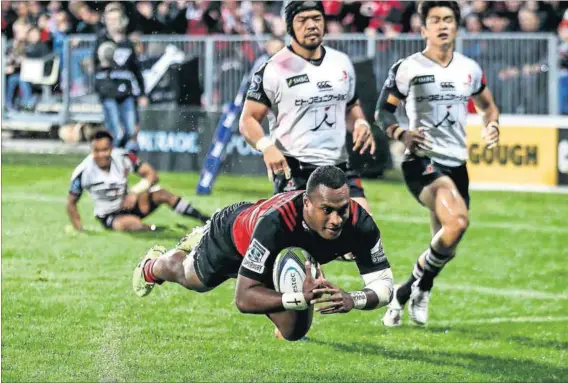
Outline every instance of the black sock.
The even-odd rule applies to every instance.
[[[423,269],[420,265],[418,259],[412,273],[410,277],[407,282],[402,285],[398,288],[396,297],[399,303],[403,305],[409,300],[411,292],[411,287],[414,282],[422,277]]]
[[[202,213],[191,205],[191,204],[185,201],[180,197],[172,209],[178,214],[193,218],[200,220],[204,223],[211,218],[210,217]]]
[[[429,253],[426,257],[424,270],[423,275],[418,285],[422,291],[430,291],[432,288],[434,279],[439,273],[445,265],[452,257],[452,255],[445,255],[438,252],[431,248]]]

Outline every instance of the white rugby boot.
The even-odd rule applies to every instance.
[[[418,285],[419,281],[418,279],[417,281],[413,283],[411,289],[411,293],[409,303],[409,314],[412,321],[419,325],[425,325],[428,319],[428,308],[430,297],[430,291],[425,291],[421,290]]]
[[[396,327],[402,325],[402,316],[404,309],[404,305],[400,304],[397,298],[397,292],[400,286],[398,285],[394,287],[393,296],[392,300],[388,306],[387,310],[384,315],[382,321],[383,325],[387,327]]]

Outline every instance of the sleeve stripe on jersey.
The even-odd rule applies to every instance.
[[[292,211],[292,213],[294,217],[297,216],[297,211],[293,201],[290,201],[288,205],[289,205],[289,206]]]
[[[289,201],[285,203],[284,202],[283,206],[285,210],[288,214],[288,215],[292,220],[292,222],[296,221],[294,219],[295,215],[293,213],[291,208],[290,207],[290,203]]]
[[[293,231],[294,227],[287,214],[281,206],[275,206],[275,207],[281,214],[284,220],[284,221],[290,230],[291,231]]]
[[[351,201],[352,219],[352,225],[355,225],[357,221],[358,217],[358,206],[356,202],[352,200]]]

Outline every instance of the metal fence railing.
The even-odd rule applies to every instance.
[[[489,86],[494,92],[496,101],[502,113],[521,114],[558,114],[558,102],[557,37],[552,34],[514,34],[482,34],[461,36],[456,43],[457,50],[476,60],[484,70]],[[224,104],[235,97],[241,80],[250,70],[268,37],[217,36],[197,37],[183,35],[169,36],[144,36],[134,45],[141,62],[153,62],[161,56],[168,45],[174,45],[189,58],[197,56],[199,63],[199,78],[203,91],[202,103],[204,108],[211,111],[220,110]],[[94,90],[93,64],[95,37],[90,35],[72,35],[67,39],[62,55],[62,67],[60,75],[60,92],[55,93],[51,102],[38,105],[35,113],[9,113],[6,118],[50,119],[61,123],[69,121],[102,121],[102,110]],[[367,35],[345,34],[326,37],[326,45],[347,53],[352,59],[361,58],[372,59],[377,83],[373,84],[379,91],[394,61],[424,49],[424,42],[418,35],[402,35],[392,39],[387,39],[381,36],[371,39]],[[2,60],[6,53],[3,47]]]

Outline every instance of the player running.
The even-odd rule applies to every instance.
[[[402,168],[407,187],[417,200],[431,211],[431,227],[433,236],[429,247],[418,259],[409,280],[395,290],[395,295],[383,319],[385,326],[397,326],[401,324],[404,304],[409,300],[409,313],[412,320],[419,324],[426,324],[428,317],[428,306],[434,279],[445,265],[455,257],[457,246],[469,224],[469,180],[466,165],[467,156],[465,132],[468,100],[471,96],[477,108],[482,112],[485,124],[482,134],[489,148],[495,146],[499,140],[499,113],[479,65],[474,61],[455,51],[455,40],[460,19],[459,5],[454,1],[424,1],[421,6],[422,33],[426,40],[426,49],[396,62],[391,69],[377,103],[377,123],[388,136],[403,142],[407,148]],[[396,109],[403,99],[409,120],[409,131],[400,127],[394,115]]]
[[[110,133],[106,131],[97,131],[91,139],[91,154],[77,166],[72,175],[67,204],[67,212],[74,228],[79,231],[83,230],[77,206],[78,201],[82,193],[86,189],[94,200],[94,214],[98,218],[105,228],[120,231],[144,231],[153,230],[154,226],[143,223],[142,219],[150,214],[161,204],[167,204],[178,214],[205,222],[210,218],[193,207],[188,202],[156,185],[158,178],[157,172],[147,163],[141,163],[134,154],[127,153],[120,149],[113,149],[113,139]],[[134,172],[143,178],[129,190],[127,186],[128,174]]]
[[[357,172],[349,167],[345,141],[347,129],[353,133],[353,149],[362,154],[369,150],[372,155],[376,149],[371,129],[359,104],[355,86],[355,73],[352,62],[346,54],[322,45],[325,27],[325,12],[321,1],[290,1],[284,9],[288,33],[292,37],[290,46],[284,48],[277,53],[253,76],[240,119],[240,131],[250,145],[262,152],[270,180],[274,182],[274,193],[296,190],[305,190],[308,177],[320,165],[334,165],[346,172],[351,196],[369,212],[369,207]],[[261,123],[267,115],[270,126],[270,136],[265,136]]]
[[[190,290],[204,292],[211,290],[230,278],[237,278],[235,302],[239,310],[244,313],[266,314],[286,340],[298,340],[306,334],[310,327],[315,303],[328,302],[326,306],[317,310],[323,314],[346,313],[353,309],[370,310],[386,305],[392,299],[392,273],[382,245],[379,229],[369,214],[350,197],[345,173],[335,166],[323,166],[315,170],[308,179],[306,191],[295,191],[278,194],[267,200],[261,200],[254,204],[242,202],[231,205],[216,213],[205,227],[197,229],[182,239],[176,247],[169,251],[159,246],[153,247],[136,267],[133,276],[133,288],[138,296],[148,295],[155,285],[166,281],[175,282]],[[353,252],[365,285],[363,290],[348,293],[328,282],[320,271],[314,280],[308,271],[300,293],[278,293],[273,286],[273,266],[278,253],[289,247],[299,247],[307,251],[318,264],[326,264],[345,252]],[[330,296],[321,298],[322,293]],[[310,270],[308,263],[305,270]]]

